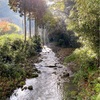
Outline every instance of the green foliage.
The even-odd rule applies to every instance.
[[[63,47],[70,47],[75,48],[80,47],[81,44],[78,42],[76,41],[79,39],[75,36],[73,32],[69,31],[63,32],[64,31],[59,29],[55,31],[50,34],[49,37],[50,42],[56,42],[57,45]]]
[[[74,54],[72,54],[64,59],[64,62],[65,64],[76,60],[77,59],[77,55],[73,53]]]
[[[58,1],[60,0],[57,1],[53,4],[52,4],[50,8],[51,10],[55,10],[64,11],[65,6],[63,1],[62,0]]]
[[[32,42],[33,40],[33,43],[35,43],[34,47],[35,51],[40,52],[42,48],[41,49],[41,45],[40,40],[41,42],[40,37],[36,37],[36,39],[33,38]],[[36,44],[37,44],[37,45],[36,46]]]
[[[100,100],[100,92],[99,94],[96,99],[96,100]]]
[[[0,36],[0,47],[2,44],[3,46],[5,42],[6,43],[12,42],[16,39],[20,39],[23,40],[24,36],[25,35],[13,34],[7,34]],[[8,41],[9,41],[10,42],[8,42]]]
[[[65,63],[72,62],[73,60],[76,64],[77,62],[78,67],[79,65],[79,70],[76,74],[75,77],[76,75],[77,79],[80,79],[81,78],[82,80],[82,77],[85,79],[89,72],[94,70],[97,69],[97,60],[96,62],[97,55],[94,51],[87,47],[81,47],[80,49],[76,49],[71,55],[65,58]],[[80,78],[79,77],[80,75]]]
[[[76,36],[80,37],[79,38],[78,43],[79,41],[82,45],[82,47],[78,49],[75,50],[72,55],[71,55],[65,59],[65,62],[69,62],[74,61],[77,65],[78,69],[75,75],[74,82],[76,82],[78,86],[81,90],[78,95],[79,100],[84,99],[89,100],[87,99],[96,100],[96,96],[98,98],[99,97],[98,93],[100,93],[99,86],[100,85],[97,81],[97,77],[99,76],[98,72],[99,72],[98,66],[99,62],[98,63],[99,57],[99,40],[100,42],[99,35],[99,19],[100,21],[99,13],[100,15],[99,5],[100,1],[98,0],[73,0],[74,4],[70,12],[69,19],[67,19],[68,29],[74,31]],[[82,87],[82,82],[85,85],[83,86]],[[86,88],[85,86],[86,84]],[[97,96],[98,94],[98,97]]]
[[[83,46],[85,47],[80,47],[82,48],[77,49],[68,57],[66,57],[65,61],[71,62],[70,61],[78,60],[81,65],[83,65],[83,63],[85,63],[86,61],[86,63],[93,60],[97,58],[98,55],[91,49],[87,47]]]
[[[26,57],[35,56],[36,54],[35,48],[35,44],[33,42],[29,41],[28,40],[25,44],[24,49],[25,54],[26,52]]]
[[[19,65],[11,64],[0,64],[0,70],[1,68],[0,75],[0,76],[4,77],[13,78],[17,78],[21,77],[25,75],[25,73],[24,69],[22,69]]]
[[[81,38],[80,41],[84,46],[84,44],[86,45],[96,52],[97,54],[99,50],[99,16],[100,12],[98,8],[99,8],[99,0],[75,0],[75,6],[74,4],[72,11],[71,9],[70,14],[68,22],[68,29],[72,30],[77,33],[80,38]]]
[[[4,77],[5,77],[9,76],[8,77],[14,78],[23,77],[21,76],[25,75],[25,71],[24,73],[25,70],[21,68],[20,63],[24,62],[26,58],[33,56],[34,56],[38,53],[36,52],[39,52],[41,48],[41,46],[40,42],[39,37],[37,41],[35,38],[31,38],[33,39],[27,41],[24,43],[23,39],[23,35],[13,34],[9,34],[11,35],[5,34],[7,35],[0,36],[0,70],[1,68],[0,75]]]
[[[78,95],[77,98],[81,98],[79,100],[83,98],[85,95],[86,99],[87,99],[96,100],[97,95],[100,91],[99,87],[100,85],[100,84],[97,80],[99,71],[97,66],[98,62],[97,61],[97,57],[98,55],[91,49],[85,46],[83,47],[82,47],[78,49],[75,50],[70,56],[66,57],[64,62],[65,64],[71,62],[73,62],[77,64],[77,72],[75,72],[75,74],[73,82],[77,84],[79,89],[81,89],[81,90]],[[85,84],[89,84],[85,87],[84,86]],[[84,84],[83,86],[81,85]],[[89,91],[91,90],[92,92]],[[93,93],[95,94],[92,94]]]
[[[45,25],[48,31],[51,33],[51,32],[55,27],[57,24],[58,18],[55,18],[51,12],[49,11],[45,13],[42,20],[43,21],[43,25]]]
[[[97,83],[94,88],[95,91],[99,93],[100,91],[100,83]]]

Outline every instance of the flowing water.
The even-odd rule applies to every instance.
[[[64,65],[59,64],[59,60],[55,55],[55,54],[51,49],[46,46],[44,46],[39,59],[43,60],[39,63],[36,63],[35,65],[37,69],[41,71],[41,73],[37,78],[27,79],[26,78],[26,83],[23,87],[27,86],[27,87],[31,85],[33,88],[33,90],[27,90],[29,89],[23,90],[20,88],[16,89],[10,98],[10,100],[66,100],[62,97],[64,97],[63,84],[64,83],[69,81],[69,79],[68,78],[62,79],[62,75],[64,72],[68,72],[68,69],[63,66]],[[71,74],[70,70],[69,73]]]

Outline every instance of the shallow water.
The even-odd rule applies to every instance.
[[[26,84],[22,87],[28,86],[26,87],[31,86],[33,86],[33,90],[31,90],[31,91],[27,89],[22,91],[22,89],[20,88],[16,89],[12,95],[11,94],[10,100],[64,100],[64,96],[63,93],[64,95],[63,87],[63,83],[68,82],[69,80],[68,78],[64,79],[61,78],[62,74],[63,73],[68,71],[63,65],[59,64],[59,60],[55,55],[55,54],[51,49],[46,46],[44,46],[42,52],[40,53],[41,55],[39,59],[43,60],[39,63],[36,63],[35,65],[37,69],[41,71],[41,74],[36,78],[26,79]],[[48,66],[55,66],[56,64],[56,67],[49,68],[51,67]]]

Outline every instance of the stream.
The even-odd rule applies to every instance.
[[[69,76],[67,77],[70,77],[72,73],[71,72],[67,67],[65,67],[59,63],[59,58],[57,58],[54,52],[49,47],[45,46],[44,46],[41,53],[40,53],[41,55],[39,59],[42,61],[38,63],[36,63],[34,64],[38,70],[42,71],[41,72],[37,78],[26,79],[26,84],[22,87],[28,86],[26,87],[31,86],[33,87],[33,90],[29,90],[29,89],[22,90],[21,88],[16,88],[18,89],[14,90],[14,93],[10,96],[10,100],[67,100],[65,99],[64,98],[64,91],[63,87],[65,86],[63,86],[67,81],[67,83],[69,82],[69,78],[65,78],[63,77],[64,73],[67,73],[67,76],[69,73]]]

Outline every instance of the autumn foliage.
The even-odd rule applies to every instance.
[[[0,21],[0,34],[2,34],[9,31],[11,28],[9,25],[9,22],[5,21]]]
[[[0,21],[0,35],[3,35],[7,33],[9,34],[14,33],[19,33],[21,30],[21,28],[15,24],[5,20],[1,20],[3,21]]]

